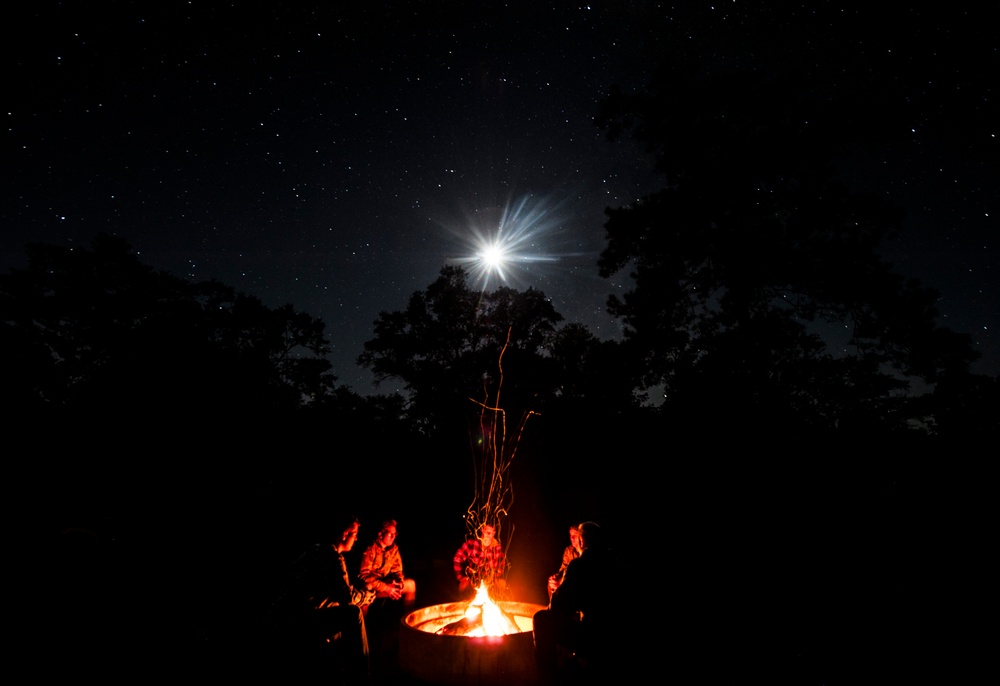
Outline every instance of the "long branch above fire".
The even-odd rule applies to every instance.
[[[506,525],[514,494],[509,471],[528,420],[537,413],[527,409],[513,427],[508,427],[507,413],[501,404],[504,376],[503,359],[510,342],[511,330],[507,329],[507,338],[499,354],[495,382],[495,390],[491,389],[491,378],[484,376],[482,400],[469,399],[480,409],[478,420],[478,435],[473,436],[472,447],[474,458],[474,496],[465,516],[467,532],[472,540],[482,540],[488,545],[492,543],[493,535],[506,541],[508,550],[514,527]],[[507,563],[505,558],[501,564],[478,564],[466,577],[477,590],[477,601],[480,594],[497,599],[506,599],[507,591],[505,576]]]
[[[412,612],[404,619],[400,640],[400,662],[407,672],[420,679],[449,686],[463,686],[473,682],[488,686],[502,686],[509,683],[531,683],[535,681],[533,637],[533,616],[543,607],[505,599],[509,592],[505,583],[506,561],[502,556],[486,559],[488,550],[500,551],[500,544],[492,539],[503,532],[508,545],[514,529],[506,522],[513,502],[510,468],[528,419],[538,413],[525,411],[508,437],[507,414],[500,402],[503,383],[503,357],[510,343],[510,329],[499,355],[496,379],[484,378],[482,401],[471,399],[479,409],[477,432],[472,437],[474,460],[474,495],[465,515],[468,539],[455,556],[455,568],[461,583],[469,583],[476,590],[472,601],[435,605]],[[476,552],[476,564],[468,564],[467,550]],[[495,381],[495,391],[491,394],[491,384]]]

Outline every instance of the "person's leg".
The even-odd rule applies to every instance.
[[[533,619],[536,665],[540,683],[549,685],[558,683],[564,660],[578,649],[580,630],[580,621],[573,616],[549,610],[542,610],[535,613]]]
[[[557,672],[557,663],[556,616],[549,610],[540,610],[533,615],[533,631],[536,665],[539,681],[544,686],[549,686],[555,683]]]
[[[359,607],[352,606],[348,606],[348,609],[353,609],[350,618],[355,629],[356,633],[356,644],[353,652],[356,656],[356,664],[353,670],[357,678],[359,683],[367,683],[370,673],[370,663],[369,646],[366,626],[364,614]]]
[[[408,578],[404,578],[403,583],[403,595],[402,597],[405,605],[410,606],[415,602],[416,586],[415,580]]]
[[[322,632],[328,647],[328,654],[333,658],[336,668],[349,684],[364,684],[368,682],[370,673],[369,648],[364,613],[360,607],[349,605],[324,608],[316,613],[322,622]]]

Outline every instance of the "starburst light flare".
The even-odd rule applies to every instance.
[[[473,281],[485,290],[496,284],[507,284],[522,281],[527,267],[532,264],[558,261],[558,257],[545,253],[542,245],[545,239],[559,229],[561,221],[556,207],[543,198],[539,199],[527,194],[514,203],[508,202],[501,209],[498,217],[489,211],[477,212],[457,234],[472,254],[448,259],[448,262],[465,267]]]

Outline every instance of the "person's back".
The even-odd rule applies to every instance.
[[[568,565],[563,582],[553,594],[550,606],[553,611],[572,614],[579,613],[581,624],[581,652],[595,654],[605,652],[605,646],[609,647],[617,632],[615,625],[615,615],[623,600],[620,589],[616,587],[612,557],[601,536],[595,532],[596,525],[588,524],[592,527],[582,555]]]
[[[613,584],[614,578],[610,555],[606,550],[588,549],[581,556],[568,565],[564,580],[552,597],[551,608],[556,611],[579,612],[584,623],[595,627],[609,625],[615,604],[620,604],[622,599],[616,596],[616,590]]]
[[[344,583],[341,568],[342,556],[327,544],[314,544],[295,562],[293,572],[292,596],[287,601],[297,610],[310,610],[333,605],[351,605],[351,586]]]
[[[542,680],[551,682],[554,678],[558,645],[573,653],[577,662],[597,682],[609,675],[621,657],[620,641],[623,635],[620,622],[616,623],[617,608],[623,605],[622,590],[616,583],[616,573],[611,555],[599,527],[589,522],[580,528],[585,540],[583,554],[568,565],[563,582],[553,593],[548,609],[535,614],[536,655]]]

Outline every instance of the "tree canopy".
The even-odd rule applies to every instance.
[[[551,376],[545,369],[548,363],[543,353],[549,337],[562,317],[542,292],[530,288],[524,291],[503,287],[487,291],[478,291],[469,287],[466,273],[461,267],[445,266],[437,279],[424,290],[413,293],[404,310],[380,313],[374,325],[375,337],[365,343],[365,350],[359,357],[359,364],[371,369],[379,382],[392,378],[399,379],[410,397],[415,419],[430,429],[440,428],[440,422],[451,424],[447,418],[466,414],[462,407],[475,412],[474,402],[484,402],[500,391],[501,377],[505,405],[515,413],[531,409],[532,399],[548,392],[547,381]]]
[[[73,249],[43,245],[28,245],[28,268],[0,276],[0,308],[3,333],[4,396],[13,406],[115,416],[198,417],[206,412],[215,417],[232,412],[259,414],[305,407],[328,394],[336,381],[327,362],[324,323],[287,305],[272,310],[257,299],[214,281],[191,283],[141,264],[125,240],[99,234],[90,249]]]
[[[883,120],[857,111],[872,89],[810,83],[794,70],[708,69],[702,64],[680,60],[666,64],[646,90],[636,93],[615,92],[603,103],[600,123],[613,139],[628,132],[647,145],[665,185],[632,205],[607,210],[607,245],[598,262],[603,277],[628,269],[634,281],[631,291],[609,299],[609,310],[624,320],[627,336],[645,360],[645,387],[662,389],[667,407],[687,415],[742,420],[749,425],[796,425],[835,428],[857,423],[901,428],[919,412],[903,398],[911,388],[965,372],[976,356],[967,337],[936,325],[935,292],[897,274],[879,253],[880,246],[902,228],[902,211],[881,198],[850,190],[834,171],[840,155],[882,128]]]

